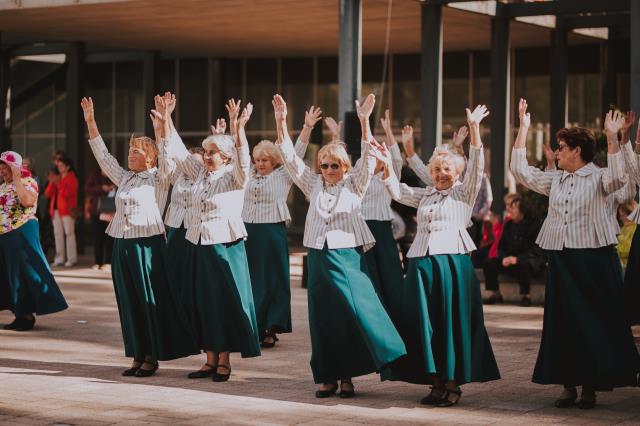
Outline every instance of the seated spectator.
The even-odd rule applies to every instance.
[[[489,211],[488,215],[488,220],[483,223],[483,231],[481,241],[477,249],[471,253],[472,262],[475,268],[481,268],[487,258],[493,258],[497,257],[497,249],[500,236],[502,232],[503,224],[500,219],[500,216]]]
[[[530,289],[530,279],[543,270],[545,262],[542,252],[535,243],[540,227],[537,222],[528,218],[525,203],[520,194],[508,194],[505,198],[505,203],[509,219],[505,221],[497,248],[497,256],[493,258],[487,258],[483,264],[485,282],[487,290],[492,292],[491,296],[484,300],[485,304],[502,303],[503,299],[499,289],[498,276],[501,272],[516,277],[520,286],[521,306],[531,306]]]
[[[617,210],[618,220],[621,229],[617,237],[618,243],[616,247],[623,269],[626,269],[627,262],[632,241],[636,228],[636,223],[629,219],[629,215],[639,206],[635,200],[630,201],[619,205]]]

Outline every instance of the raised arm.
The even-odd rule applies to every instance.
[[[342,121],[337,122],[331,117],[326,117],[324,122],[329,131],[331,135],[331,139],[330,142],[340,141],[341,130],[342,126]]]
[[[604,130],[607,138],[608,150],[608,167],[602,171],[601,180],[603,189],[607,194],[611,194],[620,189],[627,183],[628,179],[625,169],[625,160],[623,155],[620,151],[618,139],[618,133],[623,127],[625,123],[623,114],[617,111],[609,111],[605,117]]]
[[[89,135],[89,143],[96,160],[101,168],[114,184],[119,185],[122,178],[126,173],[126,170],[122,168],[114,157],[110,155],[104,142],[100,134],[95,120],[93,100],[90,97],[81,99],[81,105],[83,112]]]
[[[35,206],[37,202],[38,192],[38,188],[31,185],[27,185],[22,181],[22,177],[20,168],[12,164],[10,167],[11,169],[13,182],[15,187],[19,202],[22,206],[27,208]],[[32,181],[33,185],[35,185],[35,181]]]
[[[462,184],[462,190],[465,195],[467,203],[473,205],[482,184],[484,169],[484,160],[483,147],[480,134],[480,123],[489,113],[485,105],[479,105],[472,111],[466,108],[467,120],[470,132],[470,141],[469,160],[466,173],[465,173]]]
[[[406,154],[407,164],[422,182],[429,186],[433,185],[433,183],[428,168],[416,153],[415,151],[413,133],[413,127],[409,125],[405,125],[402,130],[402,142],[405,153]]]
[[[386,139],[385,143],[390,152],[392,156],[392,162],[394,171],[397,177],[400,178],[402,169],[403,162],[402,158],[397,142],[393,133],[391,118],[389,109],[385,109],[385,117],[381,119],[381,124],[385,132]]]
[[[299,157],[304,158],[305,153],[309,143],[311,134],[313,129],[317,122],[322,119],[322,110],[317,107],[311,106],[309,110],[305,112],[305,118],[304,122],[303,127],[296,142],[295,147],[296,152]]]
[[[554,177],[558,172],[554,171],[545,172],[527,164],[525,141],[531,121],[530,115],[527,111],[528,106],[526,100],[520,98],[519,105],[520,128],[513,147],[510,165],[510,169],[516,180],[524,186],[531,190],[548,196],[550,192],[552,182]]]
[[[283,159],[283,166],[291,179],[301,190],[309,198],[313,185],[318,177],[304,162],[296,153],[292,142],[290,138],[286,124],[287,107],[283,98],[279,95],[275,95],[272,102],[274,109],[274,114],[278,133],[276,143]]]
[[[252,113],[253,107],[251,103],[248,103],[242,112],[237,122],[237,128],[235,140],[236,144],[236,158],[234,159],[233,172],[234,179],[239,188],[243,188],[247,185],[249,178],[249,174],[251,163],[248,141],[246,137],[245,127]]]

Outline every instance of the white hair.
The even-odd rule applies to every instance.
[[[435,148],[433,153],[428,163],[428,169],[430,173],[436,162],[441,163],[445,163],[455,168],[456,172],[460,175],[463,171],[465,166],[465,158],[461,155],[449,147],[449,145],[440,145]]]
[[[214,134],[216,135],[210,135],[202,141],[202,147],[206,150],[210,150],[212,145],[217,147],[221,154],[230,159],[234,157],[235,149],[235,143],[233,139],[230,135]]]

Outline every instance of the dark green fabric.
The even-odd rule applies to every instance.
[[[147,355],[159,360],[170,360],[199,353],[185,313],[176,293],[169,286],[167,265],[168,259],[164,236],[159,235],[151,237],[127,239],[117,238],[114,241],[112,260],[112,273],[123,335],[126,356],[141,359]]]
[[[309,249],[308,254],[309,275],[308,294],[309,323],[312,347],[311,366],[315,383],[330,383],[336,380],[360,376],[377,371],[406,353],[404,344],[384,308],[367,273],[366,261],[360,249],[329,249],[325,246],[323,250]]]
[[[40,245],[38,222],[34,218],[18,228],[0,235],[0,310],[7,309],[13,311],[16,317],[21,317],[33,314],[42,315],[60,312],[68,307],[64,297],[57,284]]]
[[[624,277],[624,300],[626,316],[631,325],[636,325],[640,324],[640,233],[638,230],[640,227],[637,227],[633,237],[628,258],[626,271]]]
[[[201,349],[216,352],[240,352],[243,357],[260,356],[259,337],[244,241],[240,239],[232,243],[194,246],[194,267],[190,276],[185,277],[186,281],[182,284],[184,289],[184,303],[189,314]]]
[[[291,332],[291,302],[289,256],[286,225],[282,223],[265,223],[257,224],[245,223],[248,235],[246,243],[246,248],[258,326],[261,333],[270,330],[279,333]]]
[[[609,390],[613,388],[636,384],[640,361],[630,328],[625,318],[623,309],[622,276],[620,261],[613,246],[599,248],[572,249],[566,248],[561,251],[549,251],[550,264],[546,286],[544,320],[541,343],[532,381],[541,384],[588,385],[598,390]]]
[[[388,299],[396,296],[402,284],[403,276],[403,272],[397,243],[393,236],[391,221],[385,221],[367,220],[366,222],[375,239],[376,245],[365,253],[369,274],[376,289],[387,309],[398,304]],[[389,312],[392,318],[395,316]]]
[[[184,227],[177,228],[167,227],[167,249],[169,256],[169,261],[167,267],[169,275],[169,284],[175,294],[179,295],[179,299],[182,304],[184,299],[185,285],[188,280],[184,278],[191,275],[194,267],[194,255],[195,245],[185,239],[186,231]]]
[[[397,380],[419,384],[432,384],[434,374],[444,381],[456,380],[459,384],[497,380],[500,376],[491,345],[484,324],[482,301],[479,284],[469,256],[460,254],[443,254],[409,259],[407,274],[400,295],[401,304],[392,309],[398,316],[394,319],[407,346],[408,354],[382,373],[383,380]]]

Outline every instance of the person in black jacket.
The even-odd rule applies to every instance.
[[[520,194],[508,194],[505,198],[505,202],[508,218],[504,225],[498,247],[498,256],[494,258],[489,258],[484,261],[483,266],[486,288],[493,293],[484,302],[488,304],[502,303],[503,299],[499,289],[498,276],[501,272],[516,277],[520,286],[521,306],[531,306],[530,289],[530,281],[532,276],[541,272],[545,265],[545,261],[541,251],[535,242],[540,227],[539,223],[527,217],[525,202]]]

